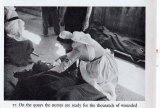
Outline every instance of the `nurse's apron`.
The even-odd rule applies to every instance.
[[[116,97],[115,88],[117,84],[118,80],[118,68],[115,60],[112,54],[106,49],[104,49],[104,55],[99,58],[95,60],[91,61],[83,61],[81,60],[80,64],[80,68],[81,74],[83,79],[105,95],[106,95],[108,99],[112,101],[116,100]],[[94,49],[87,41],[92,38],[88,37],[90,36],[81,32],[77,32],[75,37],[79,38],[77,39],[72,39],[75,41],[86,45],[89,54],[89,58],[91,58],[95,57],[95,53]]]

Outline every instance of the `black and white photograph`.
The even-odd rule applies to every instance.
[[[145,88],[146,40],[146,6],[116,6],[112,7],[108,6],[4,6],[4,101],[13,100],[37,100],[68,101],[68,100],[77,101],[145,101]]]

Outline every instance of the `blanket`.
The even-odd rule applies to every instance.
[[[76,76],[76,75],[69,72],[58,73],[50,70],[50,71],[38,73],[24,78],[19,79],[15,89],[14,94],[11,99],[12,100],[108,100],[106,96],[105,96],[100,92],[93,87],[82,80],[82,78]]]

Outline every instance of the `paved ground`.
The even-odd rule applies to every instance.
[[[37,56],[32,55],[32,59],[35,61],[42,60],[47,61],[52,63],[59,55],[57,54],[56,53],[58,49],[58,47],[54,45],[57,43],[56,38],[57,37],[54,33],[53,28],[49,28],[49,37],[45,37],[41,36],[42,34],[42,19],[39,17],[20,12],[18,12],[19,15],[21,19],[25,21],[26,25],[25,24],[26,30],[27,30],[40,36],[41,37],[41,41],[39,45],[34,44],[35,51],[33,51],[41,56],[39,57],[35,57]],[[118,64],[119,72],[119,81],[118,83],[122,86],[134,92],[143,96],[145,96],[145,70],[142,68],[136,65],[119,58],[116,58]],[[10,83],[7,81],[10,81],[14,83],[15,84],[17,83],[17,79],[13,77],[13,72],[18,71],[25,69],[29,69],[33,66],[31,65],[24,67],[17,67],[13,65],[6,63],[5,62],[4,69],[4,91],[5,99],[9,98],[8,97],[12,92],[14,90]]]

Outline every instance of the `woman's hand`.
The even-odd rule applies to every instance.
[[[86,19],[83,24],[83,30],[84,32],[87,28],[88,30],[89,24],[89,19]]]
[[[61,62],[63,62],[67,57],[67,55],[63,55],[65,56],[61,56],[53,62],[53,66],[56,66],[61,64]]]
[[[64,56],[61,56],[57,59],[54,61],[58,61],[60,59],[62,61],[64,61],[67,57],[67,55],[62,55]]]
[[[58,59],[53,62],[53,66],[56,66],[61,64],[61,60],[59,59]]]

